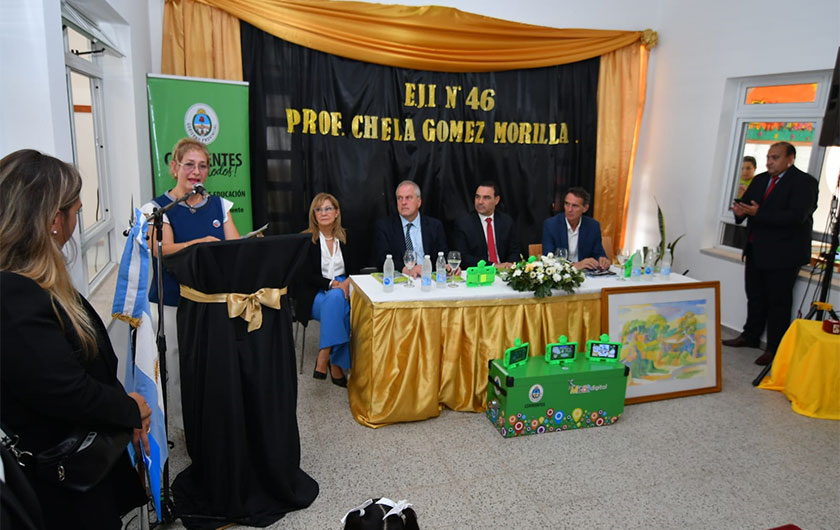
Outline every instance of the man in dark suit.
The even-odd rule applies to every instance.
[[[493,263],[499,267],[509,267],[518,259],[520,250],[516,240],[513,218],[496,210],[500,198],[497,185],[491,181],[479,183],[474,198],[475,211],[461,217],[456,221],[453,239],[454,244],[453,249],[460,251],[462,268],[475,266],[480,259],[488,263]]]
[[[398,185],[396,193],[398,215],[378,220],[375,226],[374,254],[373,258],[375,263],[384,263],[387,254],[391,254],[395,265],[395,269],[416,278],[421,276],[423,256],[429,254],[433,267],[439,251],[447,253],[447,245],[442,223],[438,220],[426,215],[420,215],[419,211],[422,201],[419,185],[407,179]],[[410,243],[417,256],[417,263],[410,272],[405,266],[403,256]]]
[[[577,269],[607,269],[610,264],[602,245],[600,225],[596,220],[583,215],[590,207],[590,194],[584,189],[580,187],[573,187],[568,190],[564,198],[564,212],[548,219],[544,222],[542,244],[544,254],[560,249],[566,249],[568,253],[568,258]]]
[[[747,218],[748,239],[744,252],[745,260],[745,289],[747,297],[747,319],[742,332],[737,338],[723,341],[724,345],[736,347],[758,347],[762,332],[767,329],[767,349],[755,362],[760,365],[766,365],[772,361],[779,343],[790,323],[794,284],[801,266],[810,263],[811,245],[812,215],[817,206],[818,184],[817,179],[793,166],[796,152],[794,146],[786,142],[779,142],[772,145],[767,155],[767,171],[755,177],[741,198],[732,204],[732,210],[738,225]]]

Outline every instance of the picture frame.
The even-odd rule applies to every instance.
[[[630,404],[717,392],[721,391],[720,295],[719,281],[682,283],[671,285],[650,285],[638,284],[634,286],[602,289],[601,298],[601,325],[612,341],[621,343],[621,362],[630,368],[625,404]]]

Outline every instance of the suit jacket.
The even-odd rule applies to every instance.
[[[488,263],[488,249],[485,235],[486,227],[477,213],[474,211],[461,217],[456,221],[453,239],[453,250],[460,250],[462,259],[461,268],[476,266],[477,262],[481,259]],[[498,256],[501,262],[515,262],[519,259],[520,249],[516,241],[516,235],[513,218],[497,210],[493,215],[494,221],[495,243]]]
[[[80,344],[66,317],[60,321],[53,310],[49,294],[31,279],[14,273],[0,272],[0,410],[0,415],[5,426],[20,437],[20,448],[34,453],[53,447],[77,428],[84,426],[92,430],[141,427],[139,408],[116,378],[117,360],[103,324],[90,305],[82,298],[84,307],[94,324],[98,349],[97,355],[89,359],[80,357]],[[41,504],[48,527],[82,528],[115,523],[115,517],[145,502],[145,495],[126,451],[102,482],[86,493],[72,492],[44,481],[24,468]]]
[[[405,244],[405,236],[399,215],[394,215],[377,221],[375,227],[373,261],[380,270],[387,254],[392,254],[395,267],[395,271],[401,271],[404,266],[403,255],[406,249]],[[425,214],[421,214],[421,228],[424,253],[430,256],[434,265],[438,251],[447,254],[448,248],[442,223],[438,220]]]
[[[321,252],[320,241],[307,246],[307,253],[305,261],[298,270],[293,285],[292,291],[295,298],[295,319],[305,326],[311,318],[311,312],[314,299],[318,292],[328,290],[331,279],[324,278],[321,271]],[[351,266],[347,245],[338,241],[341,251],[345,266],[345,274],[349,275],[356,272]]]
[[[755,261],[754,266],[765,269],[776,269],[802,266],[810,262],[811,248],[812,215],[817,206],[818,186],[817,179],[791,165],[765,200],[764,195],[771,178],[767,171],[756,176],[742,197],[748,203],[753,200],[760,205],[756,216],[735,216],[736,223],[740,223],[747,218],[748,242],[744,251],[745,256],[750,254]]]
[[[588,258],[598,258],[606,256],[602,243],[600,226],[599,222],[588,216],[582,216],[578,232],[578,261]],[[568,237],[565,214],[562,212],[544,221],[542,244],[544,255],[558,248],[568,248]]]

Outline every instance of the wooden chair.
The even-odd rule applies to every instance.
[[[529,244],[528,247],[528,256],[538,256],[542,255],[542,245],[541,243],[538,243],[534,244]]]

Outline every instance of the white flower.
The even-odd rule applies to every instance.
[[[532,271],[532,272],[529,273],[530,278],[536,278],[536,273]]]
[[[513,273],[513,277],[516,277],[521,276],[522,272],[522,270],[520,269],[515,269]]]
[[[560,274],[556,274],[555,272],[552,277],[554,282],[560,282],[561,280],[562,279]]]
[[[539,283],[542,283],[545,277],[543,273],[538,273],[537,275],[537,279]]]

